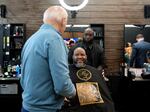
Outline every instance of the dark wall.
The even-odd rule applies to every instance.
[[[129,27],[125,27],[124,31],[124,35],[125,43],[127,42],[131,42],[132,44],[136,42],[136,38],[135,40],[137,34],[139,34],[139,33],[144,35],[145,40],[144,38],[144,40],[150,42],[150,25],[144,25],[146,26],[141,26]]]
[[[4,26],[0,25],[0,65],[2,65],[3,59],[3,50],[2,47],[3,49],[2,45],[3,47],[2,41],[3,43],[3,27]]]

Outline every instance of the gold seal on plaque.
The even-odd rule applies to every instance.
[[[79,79],[84,81],[88,81],[92,76],[91,72],[89,70],[85,69],[82,69],[78,70],[76,74]]]

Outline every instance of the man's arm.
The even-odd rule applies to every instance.
[[[67,97],[71,97],[75,96],[76,92],[75,88],[70,78],[69,73],[68,62],[67,55],[68,51],[67,53],[67,48],[61,39],[57,39],[59,40],[55,40],[52,42],[51,43],[50,49],[54,49],[53,50],[49,50],[49,62],[52,78],[53,79],[54,89],[57,94]]]

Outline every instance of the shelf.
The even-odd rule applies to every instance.
[[[11,40],[13,38],[19,38],[23,39],[25,37],[23,36],[12,36],[11,34],[10,38],[11,36]]]
[[[10,78],[0,78],[0,80],[20,80],[20,78],[14,77],[15,78],[12,77]]]
[[[0,34],[0,45],[2,45],[0,49],[1,50],[1,54],[2,54],[0,58],[1,58],[0,60],[0,64],[4,70],[4,72],[7,72],[7,69],[8,65],[12,62],[12,58],[13,59],[18,62],[19,62],[19,63],[16,63],[20,65],[20,58],[19,59],[17,58],[22,56],[21,55],[21,51],[23,46],[26,39],[25,38],[25,24],[19,23],[11,23],[13,24],[9,23],[11,24],[4,24],[0,26],[1,31]]]
[[[97,43],[100,44],[100,46],[104,48],[104,24],[90,24],[90,27],[94,30],[94,39]],[[101,42],[99,42],[100,40]],[[101,44],[100,43],[101,43]]]

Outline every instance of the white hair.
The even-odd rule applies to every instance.
[[[60,6],[53,6],[49,8],[44,12],[43,18],[43,22],[45,23],[47,19],[54,19],[59,22],[60,22],[62,18],[64,18],[68,17],[67,11],[63,8]]]

